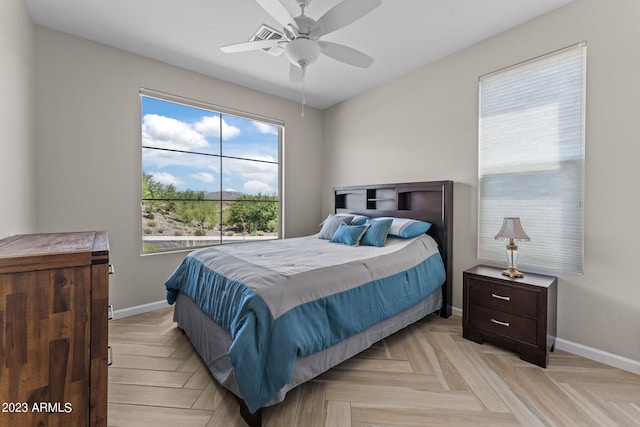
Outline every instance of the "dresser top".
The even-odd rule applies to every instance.
[[[107,236],[105,232],[88,231],[90,232],[78,232],[16,235],[0,240],[0,273],[47,269],[55,267],[67,267],[108,262],[109,248]]]

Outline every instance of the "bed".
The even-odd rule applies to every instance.
[[[334,189],[334,212],[326,219],[339,225],[326,236],[327,223],[318,234],[297,238],[217,246],[191,252],[166,282],[168,302],[175,305],[174,320],[187,335],[217,381],[237,397],[242,415],[249,425],[260,425],[261,408],[281,402],[288,391],[366,349],[376,342],[436,311],[445,318],[451,314],[452,181],[429,182],[342,187]],[[385,224],[390,226],[389,232],[398,236],[374,240],[373,230]],[[363,244],[354,245],[357,236]],[[426,233],[421,227],[429,223]]]

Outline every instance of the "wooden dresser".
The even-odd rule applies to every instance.
[[[108,300],[109,249],[106,232],[75,232],[71,233],[18,235],[0,240],[0,382],[0,426],[107,426]]]
[[[463,272],[463,337],[481,343],[486,340],[518,352],[522,359],[543,367],[547,366],[549,353],[554,347],[556,336],[556,293],[557,281],[556,277],[528,273],[522,278],[510,278],[501,274],[502,269],[483,266],[477,266]]]

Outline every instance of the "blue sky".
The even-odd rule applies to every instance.
[[[141,95],[142,117],[142,146],[191,152],[185,153],[142,148],[142,171],[152,175],[157,182],[174,185],[178,189],[211,192],[229,190],[250,194],[278,194],[278,127],[229,115],[223,115],[210,111],[147,97]]]

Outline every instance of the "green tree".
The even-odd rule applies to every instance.
[[[175,204],[174,199],[179,199],[180,197],[173,184],[165,185],[154,180],[151,174],[147,174],[143,170],[142,175],[142,195],[144,212],[147,214],[155,212],[160,212],[164,214],[171,211],[175,208]]]
[[[151,175],[146,173],[143,170],[142,175],[142,198],[143,216],[152,217],[154,211],[158,209],[160,202],[155,200],[160,198],[160,195],[162,191],[162,184],[156,182]]]
[[[247,195],[241,196],[232,203],[229,209],[228,218],[229,223],[240,225],[244,233],[255,233],[259,231],[271,232],[277,231],[278,217],[278,208],[277,197],[266,195],[260,193],[257,195]]]
[[[203,195],[191,201],[186,201],[175,203],[175,210],[174,214],[176,218],[185,223],[190,224],[196,227],[196,235],[206,235],[209,230],[213,230],[217,225],[219,221],[219,203],[205,200]]]

